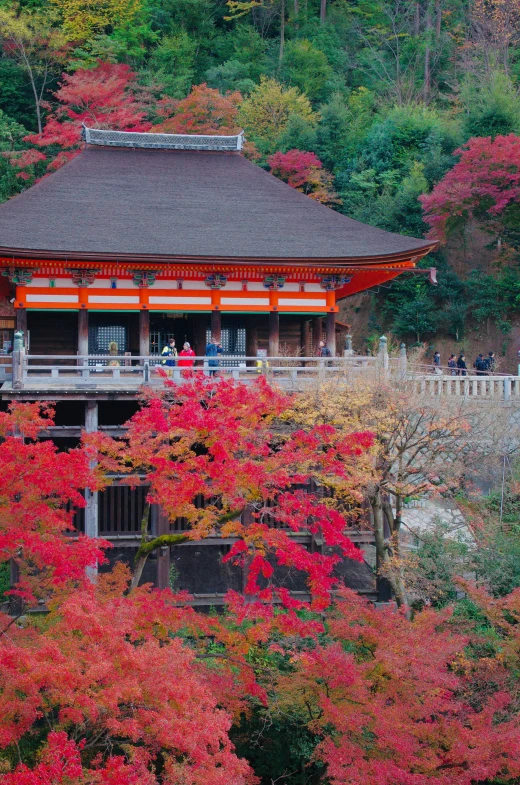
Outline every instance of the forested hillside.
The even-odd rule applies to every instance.
[[[125,129],[206,132],[246,130],[248,157],[307,194],[361,221],[419,238],[430,230],[443,244],[423,265],[437,265],[439,285],[434,287],[421,277],[402,278],[387,288],[355,298],[345,305],[341,318],[352,323],[356,348],[362,352],[383,329],[399,340],[442,345],[445,351],[493,349],[504,358],[503,367],[511,370],[520,332],[520,287],[517,268],[520,239],[520,217],[517,198],[520,167],[520,98],[520,3],[516,0],[292,0],[29,0],[4,0],[0,7],[1,58],[0,63],[0,196],[5,200],[69,159],[81,147],[80,123]]]

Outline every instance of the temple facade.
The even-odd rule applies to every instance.
[[[224,354],[239,357],[315,356],[319,340],[325,339],[333,356],[344,348],[336,345],[338,304],[345,297],[411,272],[434,245],[427,241],[393,234],[361,224],[310,199],[247,160],[241,155],[243,136],[170,135],[85,129],[85,149],[65,166],[0,207],[0,372],[4,380],[0,393],[4,406],[11,400],[56,400],[56,426],[43,435],[65,447],[77,444],[82,432],[103,428],[116,437],[137,407],[138,383],[133,388],[122,378],[147,368],[172,336],[180,347],[188,340],[200,358],[211,336],[221,342]],[[240,590],[245,579],[238,568],[224,565],[221,558],[229,544],[210,539],[162,550],[149,560],[144,578],[163,586],[171,584],[174,570],[175,588],[190,591],[198,604],[215,605],[229,587]],[[77,527],[91,536],[102,536],[115,544],[109,559],[130,558],[138,543],[147,487],[130,488],[122,477],[100,494],[86,491],[87,507],[77,513]],[[27,385],[19,384],[8,375],[15,328],[25,347],[12,355],[37,360],[33,370],[26,365]],[[169,523],[156,507],[150,520],[154,533],[180,530],[182,522]],[[374,579],[350,563],[345,580],[358,590]],[[124,367],[105,375],[100,357],[116,354]],[[70,376],[58,386],[59,367],[44,375],[41,369],[60,362]],[[309,534],[309,548],[318,547]],[[290,589],[305,592],[296,583]],[[366,545],[367,533],[358,535]]]
[[[201,356],[210,334],[222,341],[224,353],[253,356],[260,350],[276,357],[281,351],[311,355],[323,334],[333,354],[336,349],[336,316],[340,299],[387,281],[414,268],[433,244],[366,226],[317,203],[246,160],[241,153],[242,137],[177,135],[107,131],[87,128],[85,150],[61,169],[0,207],[0,266],[4,280],[0,295],[13,300],[16,327],[25,333],[28,352],[36,354],[104,354],[115,341],[119,352],[142,356],[155,355],[172,335],[180,344],[187,339]]]

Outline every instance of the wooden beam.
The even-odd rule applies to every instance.
[[[78,347],[77,351],[79,356],[84,356],[88,355],[88,343],[89,329],[88,310],[84,309],[80,309],[78,313]]]
[[[143,310],[139,312],[139,355],[142,357],[148,357],[150,353],[150,314],[148,310]]]
[[[280,332],[279,325],[279,311],[271,311],[269,314],[269,356],[276,357],[279,355],[279,336]]]
[[[336,339],[335,320],[336,316],[335,312],[329,312],[326,317],[326,344],[332,355],[332,356],[336,356]]]
[[[211,331],[212,339],[217,341],[219,344],[221,341],[221,314],[220,310],[212,310],[211,313]]]

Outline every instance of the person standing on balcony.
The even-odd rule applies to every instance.
[[[467,367],[464,353],[461,353],[457,361],[458,375],[465,376],[467,375]]]
[[[179,367],[193,367],[194,363],[193,358],[196,356],[194,351],[191,347],[189,342],[185,342],[181,351],[178,356],[179,358],[177,362]]]
[[[161,353],[161,364],[166,367],[167,372],[168,376],[172,376],[172,371],[170,369],[176,365],[176,359],[178,355],[177,350],[175,346],[175,340],[172,336],[169,340],[167,345],[163,349]]]
[[[209,375],[212,376],[216,375],[219,362],[218,359],[218,355],[223,353],[222,346],[216,339],[212,339],[207,345],[205,351],[206,357],[211,358],[208,362],[209,371]]]
[[[433,372],[436,374],[442,374],[441,361],[441,357],[439,351],[435,351],[433,358]]]
[[[319,343],[318,353],[318,357],[331,357],[332,355],[330,350],[322,339]]]
[[[456,356],[455,354],[451,354],[449,359],[448,362],[448,367],[450,370],[450,374],[453,376],[457,375],[457,370],[456,372],[457,365]]]

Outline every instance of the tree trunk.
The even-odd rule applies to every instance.
[[[280,36],[279,59],[279,68],[282,62],[284,53],[285,37],[285,0],[281,0],[280,23]]]
[[[418,37],[420,34],[420,16],[421,18],[420,9],[420,1],[415,3],[414,26],[414,36]]]
[[[430,10],[428,7],[425,18],[425,34],[426,38],[424,60],[424,73],[423,96],[425,103],[429,100],[431,88],[431,45],[430,41],[431,23],[431,15]]]
[[[439,43],[441,34],[442,16],[442,0],[436,0],[435,9],[436,20],[436,24],[435,35],[437,44]]]
[[[320,0],[320,24],[325,24],[326,20],[326,4],[327,0]]]

